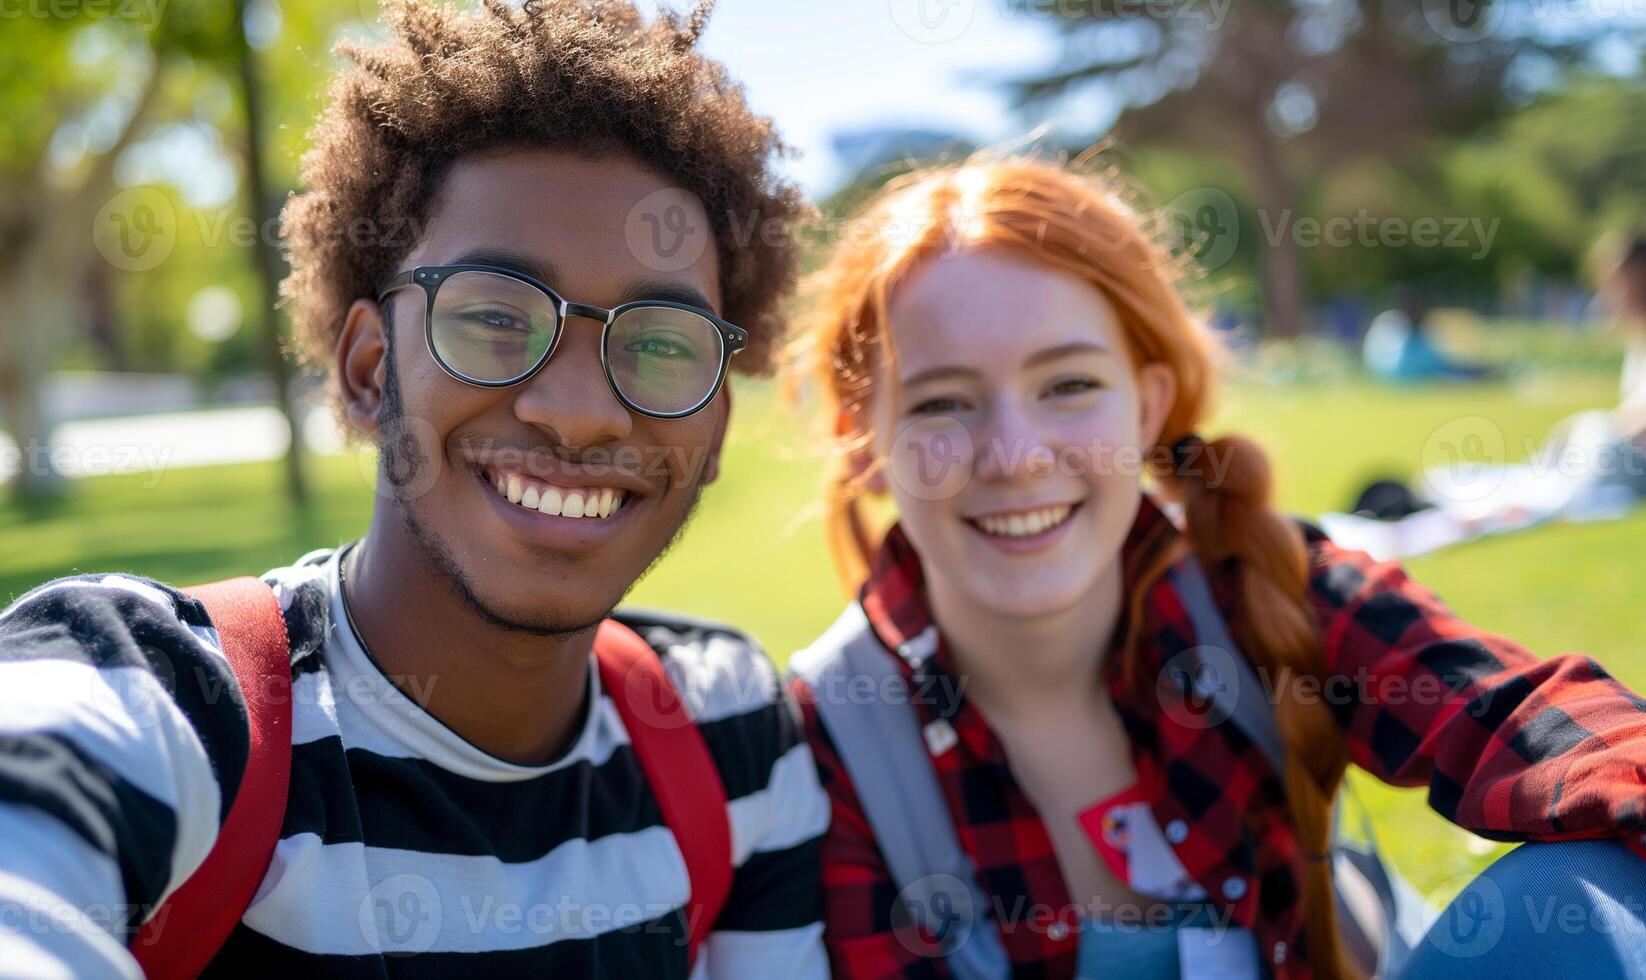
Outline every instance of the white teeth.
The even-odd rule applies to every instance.
[[[622,508],[626,498],[625,491],[612,488],[590,488],[582,490],[565,490],[559,487],[530,484],[518,474],[499,474],[492,482],[499,495],[525,508],[535,510],[547,515],[572,518],[601,519],[607,518]]]
[[[1013,514],[1005,517],[989,516],[976,519],[975,523],[989,535],[1020,538],[1034,536],[1062,524],[1072,512],[1072,506],[1061,505],[1023,514]]]

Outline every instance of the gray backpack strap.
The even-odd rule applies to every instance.
[[[1010,964],[999,934],[989,916],[989,903],[970,861],[959,843],[911,702],[910,691],[896,659],[876,638],[861,607],[854,602],[822,637],[790,659],[790,668],[811,686],[817,712],[854,785],[880,851],[899,890],[901,908],[894,910],[894,920],[916,923],[941,943],[947,967],[960,980],[996,980],[1010,975]]]
[[[1184,670],[1174,670],[1174,681],[1212,703],[1216,715],[1229,721],[1259,748],[1278,774],[1285,771],[1285,750],[1274,709],[1261,679],[1232,638],[1198,561],[1192,556],[1177,563],[1170,572],[1171,581],[1188,614],[1196,635],[1196,646],[1181,655]]]
[[[1211,702],[1215,713],[1232,724],[1257,746],[1278,774],[1284,772],[1286,755],[1270,693],[1230,635],[1198,560],[1191,556],[1177,563],[1170,572],[1172,583],[1189,616],[1197,645],[1184,653],[1183,670],[1174,670],[1174,682]],[[1333,866],[1337,884],[1340,928],[1347,953],[1366,971],[1383,975],[1403,961],[1411,948],[1409,900],[1396,895],[1402,885],[1381,859],[1364,805],[1359,806],[1365,844],[1364,849],[1339,840],[1336,826],[1342,807],[1334,807]]]

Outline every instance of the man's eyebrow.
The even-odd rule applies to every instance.
[[[581,302],[576,296],[565,296],[566,288],[558,281],[554,266],[524,253],[492,247],[468,250],[451,261],[451,265],[490,265],[525,274],[548,285],[571,302]],[[619,304],[641,300],[663,300],[681,303],[712,314],[716,312],[714,306],[701,291],[678,281],[660,280],[644,280],[631,285],[619,300]]]
[[[632,284],[625,292],[621,300],[625,303],[642,300],[662,300],[680,303],[712,314],[716,313],[714,306],[702,292],[695,288],[677,281],[661,280],[646,280]]]
[[[464,252],[446,264],[453,265],[483,265],[494,266],[524,274],[556,288],[554,267],[527,254],[510,250],[489,247],[475,249]]]
[[[1108,354],[1108,348],[1093,341],[1073,341],[1041,350],[1025,359],[1023,366],[1028,368],[1078,354]],[[980,372],[967,367],[953,365],[935,367],[923,370],[901,380],[900,385],[908,387],[927,382],[951,378],[963,379],[977,377]]]

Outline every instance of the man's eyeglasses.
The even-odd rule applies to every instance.
[[[412,285],[422,286],[426,297],[426,339],[433,357],[448,374],[463,382],[484,387],[505,387],[523,382],[538,372],[553,354],[568,317],[602,320],[601,360],[611,390],[628,409],[646,416],[668,420],[692,415],[711,402],[724,380],[731,357],[747,345],[747,331],[686,304],[657,300],[630,302],[611,310],[566,301],[545,284],[514,270],[482,265],[421,266],[394,276],[378,298],[381,305],[393,291]]]

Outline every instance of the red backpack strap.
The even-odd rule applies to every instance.
[[[223,945],[249,905],[268,868],[284,817],[291,763],[292,709],[289,643],[281,610],[271,587],[256,578],[242,577],[183,590],[204,605],[241,688],[248,714],[250,743],[245,771],[231,808],[206,859],[139,931],[131,951],[149,978],[194,978],[202,972]]]
[[[595,646],[603,688],[609,692],[627,729],[633,749],[659,803],[663,818],[681,847],[691,886],[688,919],[692,963],[723,907],[732,885],[733,867],[726,793],[719,773],[699,731],[653,648],[633,630],[609,618],[598,629]]]

